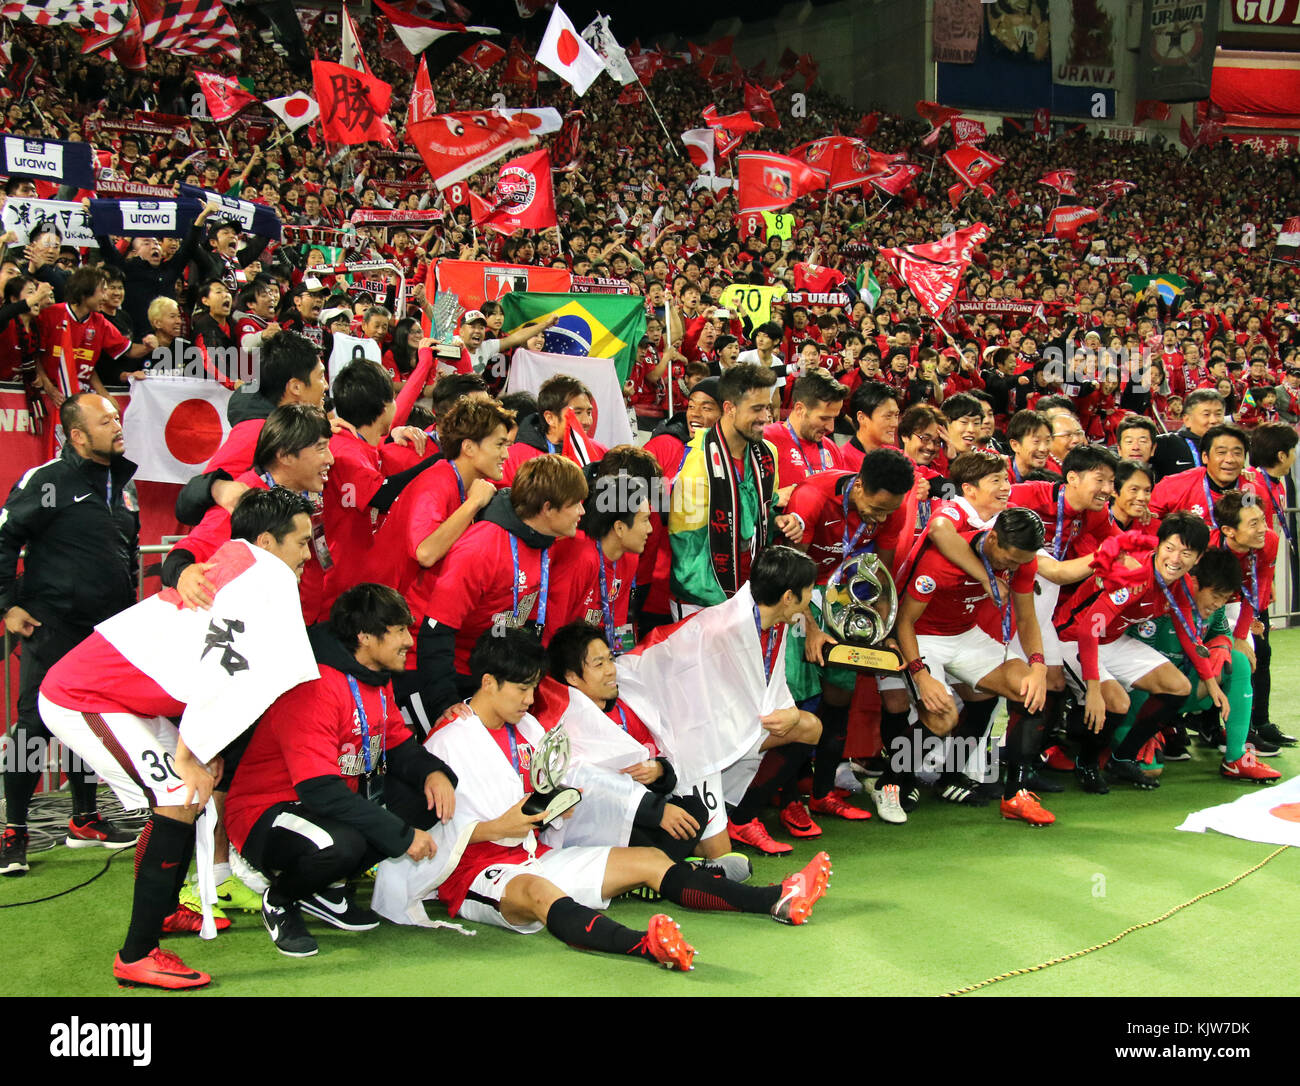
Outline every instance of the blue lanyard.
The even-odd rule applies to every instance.
[[[1250,588],[1248,593],[1245,586],[1242,587],[1242,595],[1251,606],[1257,618],[1259,614],[1259,607],[1260,595],[1258,575],[1258,553],[1252,550],[1248,557],[1248,577]]]
[[[562,452],[562,443],[554,443],[547,439],[546,438],[547,452],[553,454]]]
[[[628,733],[628,728],[625,710],[621,703],[616,703],[616,708],[619,718],[620,726],[625,733]]]
[[[111,474],[111,469],[108,474],[107,483],[107,495],[106,500],[109,507],[111,508],[112,504],[113,490]]]
[[[350,674],[346,676],[358,714],[362,735],[362,750],[364,771],[368,776],[372,771],[372,767],[368,722],[367,716],[356,679]],[[381,728],[386,727],[386,697],[383,687],[379,691],[381,703]],[[386,731],[385,729],[381,758],[381,772],[386,772]]]
[[[762,651],[765,680],[770,681],[776,657],[776,653],[780,640],[774,626],[769,633],[769,643],[767,649]],[[756,603],[753,608],[756,627],[758,632],[761,650],[763,635],[760,612]]]
[[[849,476],[842,498],[843,516],[843,534],[842,538],[843,554],[843,559],[847,560],[854,555],[855,549],[868,526],[865,522],[861,522],[857,530],[850,539],[849,528],[849,515],[850,497],[853,484],[853,477]]]
[[[598,557],[599,577],[599,586],[604,630],[607,643],[613,654],[618,655],[617,640],[615,634],[616,630],[608,588],[603,550],[600,540],[595,540]]]
[[[1001,616],[1002,643],[1007,646],[1011,639],[1011,626],[1012,616],[1010,586],[1004,600],[996,576],[985,550],[988,538],[987,530],[983,535],[978,550],[981,561],[988,576],[993,602],[999,609]]]
[[[1184,437],[1184,440],[1192,454],[1194,461],[1196,467],[1202,467],[1202,462],[1199,446],[1190,438]]]
[[[1274,490],[1274,483],[1270,476],[1261,471],[1263,484],[1283,536],[1290,540],[1290,530],[1283,509],[1283,505],[1278,499]],[[1284,489],[1285,484],[1279,481],[1277,485]]]
[[[1213,505],[1213,499],[1209,482],[1208,470],[1202,479],[1203,491],[1206,503],[1206,507],[1205,518],[1213,529],[1219,528],[1214,512]]]
[[[1072,542],[1075,533],[1071,532],[1069,540],[1064,537],[1065,513],[1066,504],[1063,484],[1058,492],[1055,532],[1053,543],[1053,556],[1058,561],[1062,561],[1069,542]]]
[[[509,756],[511,763],[516,775],[521,775],[522,773],[518,751],[518,743],[513,725],[506,723],[505,729],[509,745]]]
[[[461,474],[455,463],[451,461],[451,467],[456,479],[460,501],[462,504],[466,501],[467,495],[466,488]]]
[[[549,549],[543,549],[541,553],[540,568],[540,585],[537,609],[537,629],[545,628],[549,580]],[[513,570],[512,590],[513,596],[513,616],[516,621],[520,620],[519,609],[520,596],[519,575],[520,571],[517,536],[508,532],[509,544],[512,556]]]
[[[1168,586],[1154,565],[1154,555],[1152,571],[1155,581],[1160,587],[1167,601],[1171,612],[1194,647],[1198,657],[1207,658],[1210,652],[1201,642],[1201,633],[1205,625],[1186,586],[1183,581],[1184,595],[1188,602],[1193,621],[1197,624],[1195,632],[1182,609],[1175,600]]]
[[[821,465],[819,470],[813,470],[805,457],[805,465],[810,476],[830,469],[831,465],[825,448],[818,442],[817,448]],[[791,437],[796,451],[803,453],[801,441],[792,425],[788,421],[785,425]]]
[[[1016,483],[1023,482],[1023,477],[1020,472],[1014,454],[1009,458],[1011,473],[1013,478]]]

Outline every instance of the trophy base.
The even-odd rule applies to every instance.
[[[523,806],[523,813],[531,816],[540,814],[544,816],[540,825],[547,826],[579,803],[582,795],[578,789],[567,786],[561,786],[551,793],[532,792]]]
[[[459,360],[461,356],[461,348],[452,344],[439,344],[431,348],[436,358],[455,360]]]
[[[867,647],[841,643],[830,648],[826,655],[827,663],[873,673],[896,673],[903,670],[904,664],[900,654],[890,649],[875,647]]]

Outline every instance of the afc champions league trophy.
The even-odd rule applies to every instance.
[[[898,597],[892,578],[878,556],[873,553],[863,553],[846,560],[831,577],[826,588],[823,615],[829,630],[841,642],[827,651],[827,662],[869,672],[899,672],[904,666],[899,652],[881,645],[893,628],[898,613]]]
[[[458,360],[461,356],[461,347],[453,342],[462,310],[457,294],[439,291],[435,296],[434,302],[428,309],[430,320],[430,336],[435,342],[433,349],[437,358]]]
[[[580,802],[581,794],[578,789],[561,784],[570,762],[570,743],[565,729],[561,726],[549,731],[534,751],[529,771],[530,782],[533,790],[522,808],[526,815],[544,814],[541,826],[546,827]]]

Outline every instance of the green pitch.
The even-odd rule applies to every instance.
[[[213,974],[213,986],[186,999],[239,995],[936,995],[1099,944],[1237,876],[1273,852],[1275,847],[1216,835],[1174,832],[1187,812],[1233,799],[1253,787],[1217,777],[1218,754],[1193,744],[1194,761],[1170,765],[1157,792],[1117,787],[1106,797],[1086,796],[1069,783],[1063,795],[1042,797],[1059,822],[1041,830],[1000,819],[995,803],[983,809],[956,808],[927,795],[906,826],[824,820],[821,841],[795,845],[797,865],[824,847],[835,862],[831,890],[807,926],[789,929],[763,917],[699,913],[639,901],[617,900],[609,912],[622,923],[639,927],[655,910],[671,913],[700,953],[694,973],[675,975],[643,963],[569,950],[544,933],[526,937],[479,925],[476,936],[386,925],[368,934],[348,934],[308,920],[321,945],[318,957],[294,961],[276,953],[256,915],[232,913],[233,927],[210,944],[188,935],[163,940],[190,964]],[[1089,956],[989,986],[981,995],[1297,995],[1300,979],[1287,948],[1300,945],[1300,913],[1290,907],[1300,875],[1300,850],[1291,849],[1236,885]],[[93,885],[45,903],[0,911],[0,995],[111,995],[134,1000],[162,993],[118,992],[109,967],[127,926],[131,892],[131,855],[128,851]],[[107,853],[61,848],[33,854],[30,876],[0,880],[0,906],[56,893],[95,875]],[[1275,634],[1273,718],[1293,735],[1300,728],[1300,678],[1286,663],[1300,652],[1300,630]],[[775,882],[796,864],[758,858],[754,879]],[[1300,747],[1269,761],[1288,777],[1300,771]],[[1250,968],[1242,968],[1242,948],[1249,948]]]

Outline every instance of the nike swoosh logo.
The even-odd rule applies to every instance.
[[[279,925],[267,927],[269,934],[273,941],[278,939],[279,931]]]
[[[169,794],[182,789],[185,787],[184,784],[181,784],[176,786],[172,786],[166,789],[166,793]]]
[[[86,494],[74,498],[74,503],[78,503],[91,497],[93,495]]]
[[[324,906],[337,915],[342,915],[346,913],[347,909],[347,902],[345,901],[340,904],[317,896],[315,899],[316,903]]]
[[[593,927],[598,917],[593,917],[589,922],[585,929],[587,933],[591,933]]]
[[[170,869],[179,865],[179,861],[175,861],[173,862],[162,862],[160,866],[164,869]]]

